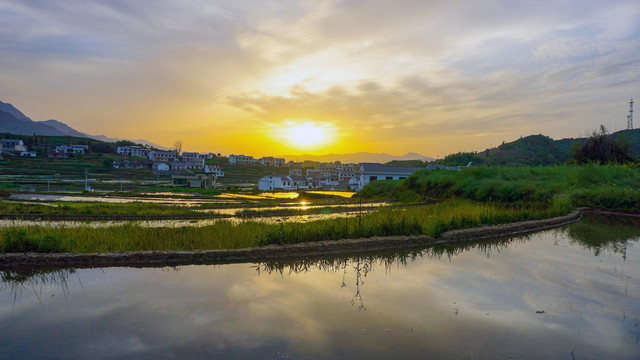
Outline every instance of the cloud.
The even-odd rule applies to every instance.
[[[523,1],[516,4],[495,0],[471,4],[459,1],[275,1],[191,1],[186,4],[163,0],[152,3],[124,1],[65,1],[7,0],[0,3],[0,94],[36,119],[59,118],[84,131],[134,138],[152,136],[154,141],[172,143],[175,132],[217,131],[209,137],[232,137],[231,124],[260,129],[287,118],[318,117],[348,131],[357,129],[377,139],[368,145],[388,147],[380,151],[433,151],[431,137],[472,133],[495,134],[496,138],[484,137],[483,142],[498,142],[497,136],[517,136],[530,131],[560,137],[600,122],[618,98],[632,97],[639,74],[638,66],[640,5],[626,1],[587,1],[578,6],[572,1]],[[243,151],[243,143],[230,144],[226,151]],[[192,139],[204,147],[207,140],[202,136]],[[407,143],[406,138],[431,138]],[[379,128],[387,129],[384,134],[372,135]],[[487,146],[479,141],[468,146]],[[459,150],[450,145],[446,152]]]

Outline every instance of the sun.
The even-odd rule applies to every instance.
[[[306,149],[315,148],[328,144],[334,141],[333,129],[330,125],[311,122],[298,123],[287,122],[283,124],[285,128],[279,132],[279,137],[293,147]]]

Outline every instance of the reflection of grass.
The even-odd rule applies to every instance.
[[[81,227],[67,228],[63,227],[54,229],[39,226],[19,227],[27,232],[26,238],[38,238],[51,233],[60,239],[60,251],[83,253],[144,250],[192,250],[241,248],[274,243],[280,244],[324,240],[392,235],[417,235],[424,234],[436,237],[449,230],[477,226],[484,224],[496,224],[554,216],[568,212],[565,204],[560,201],[549,207],[522,206],[518,207],[477,203],[466,201],[453,201],[449,202],[404,209],[393,209],[383,208],[369,214],[351,218],[332,219],[306,223],[266,224],[252,221],[235,224],[225,221],[219,221],[204,227],[162,228],[146,228],[131,224],[102,228]],[[0,248],[4,248],[10,236],[10,232],[17,228],[0,229]]]
[[[61,288],[65,296],[68,292],[67,281],[70,275],[76,272],[74,269],[56,269],[52,270],[36,270],[0,271],[0,292],[8,288],[9,292],[9,296],[13,298],[14,304],[17,299],[21,297],[21,291],[30,287],[30,292],[33,292],[40,301],[42,288],[44,287],[53,286]]]
[[[640,220],[636,218],[626,217],[596,216],[587,216],[582,221],[572,224],[567,227],[567,233],[570,238],[572,243],[576,243],[584,247],[593,251],[596,255],[600,254],[603,250],[608,250],[617,253],[623,254],[629,245],[629,241],[640,238]]]

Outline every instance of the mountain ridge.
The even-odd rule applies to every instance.
[[[127,140],[165,150],[170,149],[160,145],[143,139],[129,140],[130,139],[113,138],[102,135],[92,135],[77,130],[58,120],[52,119],[41,121],[34,121],[11,104],[0,101],[0,133],[4,132],[23,135],[31,135],[33,134],[51,136],[66,136],[83,137],[108,142],[116,142],[122,140]]]
[[[395,160],[412,160],[431,161],[435,160],[434,158],[422,155],[418,153],[411,152],[401,155],[394,155],[386,153],[358,152],[353,153],[339,154],[334,153],[321,155],[313,155],[309,154],[297,155],[287,155],[281,156],[287,160],[296,161],[303,161],[305,160],[323,162],[332,162],[339,161],[343,163],[351,163],[372,162],[383,163]]]

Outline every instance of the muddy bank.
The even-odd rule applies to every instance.
[[[619,215],[640,217],[640,214],[634,214],[595,209],[580,208],[567,215],[547,219],[527,221],[507,224],[449,231],[437,240],[426,235],[418,236],[401,236],[379,237],[312,242],[288,245],[272,245],[261,247],[221,250],[183,251],[144,251],[83,254],[64,253],[60,254],[20,253],[0,254],[0,270],[32,269],[41,268],[62,268],[69,267],[78,268],[124,266],[136,267],[153,266],[170,266],[200,264],[218,264],[252,262],[280,259],[373,252],[384,250],[405,249],[432,246],[438,244],[484,240],[506,237],[558,227],[578,221],[586,214]]]

